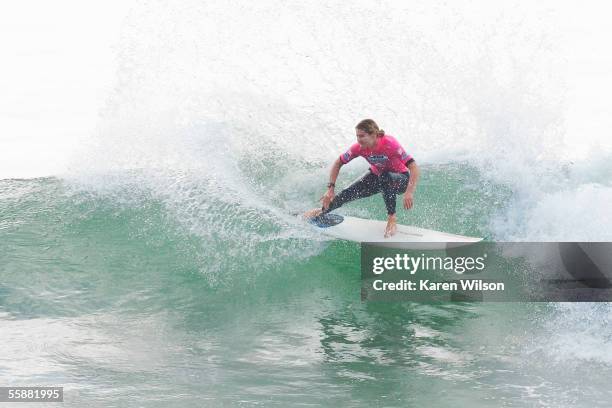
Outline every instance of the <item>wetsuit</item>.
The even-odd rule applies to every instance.
[[[328,209],[322,209],[325,214],[349,202],[360,198],[369,197],[381,191],[389,216],[396,213],[396,195],[406,191],[410,176],[407,165],[415,160],[406,152],[393,136],[385,135],[378,138],[376,144],[373,148],[363,148],[356,142],[339,158],[344,165],[354,158],[360,156],[364,157],[371,165],[369,171],[334,197]]]

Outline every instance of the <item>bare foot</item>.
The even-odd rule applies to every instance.
[[[388,218],[387,225],[385,231],[384,238],[388,238],[396,234],[397,230],[397,228],[396,223],[397,225],[396,216],[391,214]]]
[[[303,215],[303,217],[307,219],[316,217],[320,215],[322,211],[320,208],[316,208],[305,212]]]

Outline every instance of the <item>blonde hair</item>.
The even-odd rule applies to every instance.
[[[377,137],[381,137],[385,134],[384,130],[379,128],[379,127],[374,120],[370,119],[365,119],[361,121],[356,125],[355,129],[361,130],[369,134],[377,133],[376,134]]]

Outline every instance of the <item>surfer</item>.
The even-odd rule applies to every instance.
[[[323,208],[307,211],[304,215],[308,218],[317,217],[338,208],[346,203],[357,199],[371,196],[381,191],[388,214],[387,223],[384,236],[389,237],[395,234],[397,229],[396,208],[396,195],[403,193],[403,208],[410,209],[413,205],[413,198],[419,176],[419,170],[414,159],[408,154],[394,137],[385,133],[372,119],[364,119],[355,126],[357,141],[347,151],[338,157],[331,168],[327,192],[320,199]],[[363,157],[371,164],[368,172],[338,194],[334,194],[334,188],[341,166],[359,156]]]

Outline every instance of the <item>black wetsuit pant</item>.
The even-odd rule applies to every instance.
[[[396,195],[406,191],[409,179],[409,172],[400,173],[390,172],[383,172],[379,177],[369,170],[368,172],[348,187],[335,196],[327,210],[323,209],[323,214],[327,213],[342,206],[344,204],[353,200],[371,196],[381,191],[389,215],[395,214],[396,210]]]

